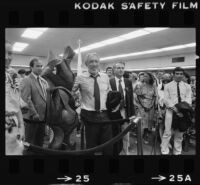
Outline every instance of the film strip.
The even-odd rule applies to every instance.
[[[199,184],[199,173],[200,169],[199,164],[200,163],[199,156],[200,137],[199,132],[200,128],[199,124],[196,124],[197,133],[196,138],[196,155],[192,156],[121,156],[117,157],[99,156],[19,156],[11,156],[9,157],[4,155],[4,127],[1,123],[0,136],[1,134],[1,150],[0,167],[1,175],[0,184],[97,184],[101,185],[112,184],[121,184],[125,185],[136,184],[166,184],[170,183],[175,184]],[[1,1],[0,9],[1,31],[0,30],[1,42],[1,52],[4,51],[5,28],[36,27],[52,27],[61,28],[59,27],[84,28],[93,27],[98,28],[103,27],[105,28],[110,27],[117,28],[126,27],[130,28],[135,27],[183,27],[196,28],[196,55],[200,56],[200,46],[199,42],[200,38],[200,15],[199,7],[197,10],[191,9],[179,9],[171,10],[169,5],[163,10],[124,10],[117,8],[114,10],[74,10],[74,3],[80,1],[66,1],[68,0],[50,2],[46,1],[37,2],[33,1],[17,1]],[[197,84],[197,113],[199,108],[199,89]],[[4,105],[1,104],[2,111],[1,115],[3,121],[4,119]],[[115,5],[119,7],[123,1],[116,0]],[[196,66],[198,72],[199,66],[199,59],[197,59]],[[196,115],[196,123],[199,123],[199,115]],[[0,54],[2,62],[4,59],[3,52]],[[197,71],[197,82],[200,80]],[[171,1],[167,0],[162,2],[170,3]],[[3,67],[1,73],[4,74]],[[2,88],[2,94],[5,92]],[[180,3],[185,2],[179,0]],[[81,4],[84,1],[80,0]],[[163,181],[159,180],[165,178]]]

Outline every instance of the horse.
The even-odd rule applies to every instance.
[[[72,90],[73,85],[75,77],[71,69],[70,64],[75,54],[69,45],[68,47],[65,48],[63,60],[59,61],[53,56],[51,52],[49,53],[47,66],[44,69],[41,75],[48,83],[50,88],[47,91],[47,104],[46,119],[46,123],[53,131],[53,136],[48,147],[54,149],[60,149],[63,143],[67,144],[68,148],[73,149],[73,147],[70,141],[70,135],[75,128],[78,124],[78,117],[76,111],[75,102],[73,97],[70,91]],[[53,73],[53,68],[56,67],[56,74]],[[52,63],[57,64],[52,66]]]

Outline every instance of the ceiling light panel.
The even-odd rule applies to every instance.
[[[17,42],[13,44],[12,50],[18,52],[20,52],[24,50],[29,44],[25,43]]]
[[[27,28],[23,33],[21,36],[21,37],[33,39],[36,39],[42,35],[48,28]]]

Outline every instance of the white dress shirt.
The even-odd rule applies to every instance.
[[[81,95],[81,109],[84,109],[90,111],[95,111],[95,107],[94,90],[94,79],[89,72],[85,73],[84,73],[76,78],[74,85],[72,89],[72,94],[76,94],[76,91],[79,90]],[[97,81],[99,86],[100,94],[100,110],[107,110],[106,105],[107,95],[110,90],[111,90],[108,76],[106,75],[108,74],[100,73],[99,72],[99,77],[97,77]]]
[[[125,86],[124,79],[122,76],[121,81],[121,83],[123,91],[123,94],[125,98]],[[117,91],[119,91],[119,81],[120,79],[116,77],[115,76],[116,88],[117,86]]]
[[[34,77],[36,80],[37,81],[38,81],[38,77],[39,77],[39,81],[41,88],[42,86],[42,91],[45,98],[47,97],[47,95],[46,88],[42,82],[45,82],[46,84],[46,80],[45,80],[40,76],[35,75],[32,71],[31,73]]]
[[[164,92],[164,101],[167,107],[172,107],[176,104],[178,103],[177,85],[177,84],[176,80],[171,82],[165,85]],[[181,101],[184,101],[191,105],[192,100],[191,97],[192,92],[191,89],[190,85],[182,81],[178,83],[180,84],[179,85]]]

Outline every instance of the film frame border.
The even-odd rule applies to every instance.
[[[200,166],[196,165],[200,162],[199,158],[199,134],[197,134],[196,155],[194,156],[179,156],[179,159],[175,156],[123,156],[117,157],[95,156],[71,156],[64,158],[60,156],[36,156],[10,157],[4,156],[4,152],[0,152],[1,158],[1,172],[3,168],[1,181],[7,184],[17,183],[26,184],[28,183],[22,179],[26,176],[31,179],[31,184],[38,184],[38,178],[42,184],[58,183],[55,178],[62,174],[74,176],[74,174],[91,174],[91,184],[100,184],[107,178],[108,182],[103,182],[103,184],[110,184],[120,182],[138,184],[156,184],[149,180],[151,176],[157,174],[161,174],[166,175],[171,173],[178,174],[184,174],[191,173],[193,176],[193,184],[199,181],[197,174]],[[124,12],[118,11],[110,12],[106,11],[100,15],[90,11],[81,11],[77,14],[73,11],[59,7],[52,13],[53,6],[48,10],[42,6],[40,7],[36,6],[30,11],[25,11],[18,5],[9,9],[2,10],[0,14],[1,20],[1,40],[5,41],[5,28],[24,27],[78,27],[82,28],[95,27],[111,27],[115,28],[126,27],[143,27],[147,26],[166,27],[185,27],[196,28],[196,40],[197,44],[196,49],[196,55],[199,56],[200,48],[199,44],[200,36],[200,30],[199,26],[200,14],[192,11],[173,11],[175,12],[165,11],[160,12],[154,11],[147,11]],[[199,89],[197,87],[197,111],[199,106],[199,101],[198,94]],[[199,68],[199,59],[196,60],[196,72]],[[2,52],[4,49],[4,41],[1,45]],[[197,124],[199,120],[198,115],[196,115],[196,120]],[[1,146],[4,146],[4,138],[1,142]],[[3,137],[4,135],[2,128],[0,132]],[[199,82],[199,77],[197,74],[197,82]],[[2,61],[4,60],[3,55],[1,53]],[[149,171],[148,166],[151,166],[151,171]],[[198,123],[196,127],[199,131],[199,127]],[[144,178],[148,176],[148,180]],[[131,22],[127,21],[131,19]]]

